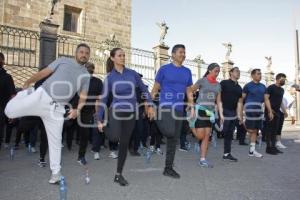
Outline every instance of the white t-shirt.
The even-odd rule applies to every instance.
[[[282,103],[283,105],[292,117],[294,116],[294,110],[293,105],[295,101],[294,97],[288,92],[285,92],[283,98]],[[281,110],[282,112],[282,109]]]

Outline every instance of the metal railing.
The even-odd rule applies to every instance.
[[[38,70],[39,58],[39,39],[40,37],[38,32],[29,30],[12,27],[8,26],[0,25],[0,50],[5,56],[5,62],[6,66],[5,67],[13,77],[17,87],[21,87],[26,79]]]
[[[139,73],[143,75],[143,79],[147,85],[151,88],[154,82],[155,76],[155,69],[156,57],[154,52],[130,47],[122,46],[122,44],[113,39],[108,39],[104,41],[98,41],[90,40],[80,37],[64,35],[58,35],[57,42],[57,57],[65,56],[68,57],[73,57],[75,52],[76,46],[80,43],[87,43],[91,49],[91,53],[90,62],[94,63],[96,67],[95,74],[98,78],[104,79],[106,75],[106,61],[109,56],[109,51],[115,47],[122,47],[126,55],[126,66],[137,71]],[[16,85],[19,87],[23,85],[24,81],[30,77],[34,73],[38,71],[40,49],[40,36],[39,32],[7,26],[0,25],[0,52],[4,52],[6,63],[5,67],[13,77]],[[184,65],[192,71],[193,83],[203,76],[207,69],[207,64],[200,63],[196,60],[186,59]],[[240,80],[239,81],[242,86],[251,80],[249,71],[242,71]],[[221,72],[218,81],[223,79]],[[262,82],[266,81],[264,76]]]
[[[155,64],[155,57],[154,52],[140,49],[123,46],[117,41],[111,40],[102,41],[102,42],[84,39],[85,38],[67,36],[63,35],[59,35],[57,42],[57,57],[64,56],[69,57],[73,57],[77,45],[81,43],[85,43],[89,45],[91,49],[91,53],[90,62],[94,63],[96,68],[95,73],[96,76],[102,79],[106,76],[106,61],[109,56],[109,52],[112,48],[117,47],[121,47],[125,51],[126,57],[126,66],[137,71],[139,73],[143,75],[143,79],[147,85],[152,86],[155,74],[154,66]]]

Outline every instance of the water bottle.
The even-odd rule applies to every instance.
[[[191,149],[191,143],[190,142],[186,142],[186,147],[189,152]]]
[[[28,152],[31,153],[31,144],[28,144]]]
[[[60,188],[59,186],[60,192],[60,200],[66,200],[67,198],[67,189],[65,181],[65,179],[62,175],[60,182]]]
[[[142,144],[141,142],[138,150],[138,152],[143,156],[145,156],[144,149],[143,145]]]
[[[260,150],[262,147],[262,135],[260,133],[259,138],[259,144],[258,145]]]
[[[13,147],[11,147],[10,152],[10,159],[13,160],[14,160],[14,156],[15,152]]]
[[[152,154],[151,150],[147,150],[145,157],[146,163],[149,164],[151,159]]]
[[[90,182],[89,172],[90,171],[86,170],[85,181],[86,184],[88,185]]]
[[[200,152],[200,148],[199,143],[195,142],[194,145],[194,153],[197,154]]]
[[[214,148],[218,147],[217,146],[217,143],[216,134],[213,133],[212,136],[212,143]]]

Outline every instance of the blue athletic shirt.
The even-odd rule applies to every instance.
[[[160,106],[170,108],[174,105],[175,106],[175,110],[182,112],[184,108],[183,103],[184,103],[184,99],[186,92],[186,88],[192,85],[193,84],[192,79],[192,75],[190,69],[184,66],[178,67],[173,64],[172,62],[161,67],[157,73],[155,80],[156,82],[160,84]]]
[[[244,86],[243,91],[246,95],[245,102],[245,108],[247,113],[247,109],[261,109],[264,101],[264,96],[266,93],[266,87],[264,84],[260,83],[256,83],[252,81],[251,81]],[[257,105],[253,105],[254,102]]]

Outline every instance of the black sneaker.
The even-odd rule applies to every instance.
[[[119,183],[120,186],[125,186],[129,185],[129,184],[125,178],[121,175],[115,175],[114,181],[115,183]]]
[[[278,153],[273,149],[275,148],[267,147],[266,149],[266,153],[272,155],[277,155]]]
[[[46,162],[43,158],[40,158],[38,164],[41,168],[42,168],[46,167],[47,163]]]
[[[83,158],[78,158],[77,162],[81,165],[83,165],[83,166],[87,164],[87,162],[85,158],[86,157],[81,157]]]
[[[163,174],[165,176],[167,176],[175,179],[179,179],[180,177],[180,175],[172,168],[165,168]]]
[[[235,158],[230,154],[226,155],[228,156],[223,155],[223,159],[226,160],[233,162],[237,162],[239,160]]]
[[[278,149],[279,148],[273,147],[273,150],[278,154],[283,154],[283,152]]]

